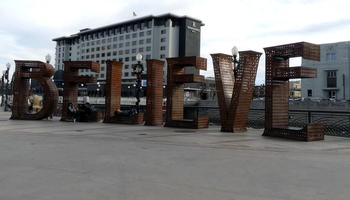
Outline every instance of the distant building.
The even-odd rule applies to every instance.
[[[171,14],[163,14],[165,15],[152,16],[154,15],[134,19],[93,29],[88,28],[80,30],[80,32],[67,37],[66,36],[53,39],[56,43],[56,53],[55,66],[58,71],[63,69],[63,61],[95,61],[101,64],[101,73],[92,73],[88,70],[80,69],[80,75],[93,75],[100,81],[101,87],[106,77],[106,60],[121,61],[124,63],[122,77],[123,85],[123,89],[131,88],[136,80],[132,70],[132,65],[137,63],[136,58],[136,53],[140,53],[144,56],[143,65],[146,59],[159,59],[164,60],[168,57],[189,56],[200,56],[200,40],[201,28],[204,24],[200,20],[185,16],[178,16]],[[187,72],[199,73],[198,69],[188,68]],[[166,64],[164,70],[164,84],[166,84]]]
[[[307,98],[312,98],[329,99],[329,98],[341,100],[350,100],[350,84],[349,80],[350,70],[350,41],[346,42],[341,42],[325,44],[321,44],[321,58],[320,62],[303,59],[301,64],[304,66],[313,67],[317,68],[317,78],[302,79],[302,97]]]
[[[295,81],[290,81],[289,84],[289,91],[290,93],[289,98],[296,99],[296,98],[300,98],[302,97],[301,92],[301,81],[299,80]]]

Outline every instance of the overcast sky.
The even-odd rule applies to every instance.
[[[162,1],[156,0],[137,1],[132,0],[20,0],[0,0],[0,72],[5,69],[6,62],[11,62],[13,73],[15,59],[43,60],[46,54],[54,55],[55,42],[51,38],[73,34],[84,28],[93,28],[131,19],[133,12],[137,13],[138,17],[162,14],[171,12],[177,15],[187,15],[201,20],[206,25],[202,27],[201,56],[208,59],[208,71],[201,73],[209,76],[213,76],[211,53],[229,53],[233,45],[238,46],[239,50],[253,50],[263,52],[262,48],[281,44],[304,41],[320,44],[350,40],[350,17],[349,12],[350,0],[214,0],[166,0]],[[264,83],[264,57],[261,57],[256,84]]]

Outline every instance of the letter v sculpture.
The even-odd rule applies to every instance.
[[[253,51],[241,51],[239,54],[239,63],[236,70],[233,69],[233,60],[232,56],[224,54],[211,54],[213,61],[218,102],[220,110],[221,128],[221,132],[245,132],[248,119],[248,115],[252,98],[258,65],[261,53]]]

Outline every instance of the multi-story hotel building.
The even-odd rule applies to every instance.
[[[154,15],[134,19],[93,29],[87,28],[80,30],[80,32],[66,37],[66,36],[53,39],[57,44],[56,49],[55,67],[58,71],[64,69],[63,61],[95,61],[101,64],[101,73],[94,73],[84,70],[79,71],[81,75],[92,75],[97,77],[99,81],[103,82],[106,77],[106,60],[121,61],[124,63],[122,77],[124,86],[135,83],[135,77],[132,72],[132,65],[137,63],[136,58],[137,53],[143,54],[143,65],[146,59],[159,59],[164,60],[168,57],[187,56],[200,56],[200,38],[201,28],[204,24],[200,20],[185,16],[178,16],[171,14],[163,14],[165,15],[153,16]],[[164,80],[166,80],[166,65],[164,68]]]

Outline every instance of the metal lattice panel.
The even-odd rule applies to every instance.
[[[11,119],[38,120],[46,118],[52,115],[57,107],[58,101],[58,91],[55,85],[51,79],[54,73],[54,69],[52,65],[38,61],[15,60],[16,68],[14,75],[13,92],[14,97],[13,102],[12,114]],[[43,102],[43,106],[41,110],[37,113],[33,114],[28,113],[29,82],[30,79],[35,79],[42,86],[44,94]]]
[[[105,96],[106,102],[106,112],[104,122],[109,122],[114,115],[114,112],[118,109],[120,109],[121,95],[122,70],[123,63],[122,62],[114,61],[107,61],[106,64],[107,68],[106,87],[106,98]]]
[[[64,61],[64,75],[63,79],[64,87],[64,92],[62,110],[62,115],[61,120],[65,122],[68,118],[68,107],[70,103],[74,104],[75,105],[77,104],[78,94],[78,88],[79,84],[84,83],[95,83],[97,82],[96,78],[88,76],[79,76],[79,69],[88,69],[92,71],[97,73],[100,72],[100,66],[97,62],[87,61]]]
[[[234,74],[232,67],[232,56],[223,54],[212,54],[215,76],[219,107],[220,107],[221,131],[230,132],[240,132],[245,131],[248,118],[249,109],[252,98],[257,69],[261,53],[252,51],[242,51],[240,54],[240,64],[235,72],[238,74]]]
[[[206,115],[197,116],[197,118],[192,120],[184,120],[184,84],[192,82],[203,82],[204,78],[199,75],[189,74],[185,74],[185,67],[192,66],[197,69],[206,70],[207,66],[207,59],[194,56],[192,57],[187,57],[167,58],[168,67],[167,74],[167,116],[165,126],[170,127],[195,128],[207,128],[209,124],[208,116]]]
[[[318,60],[320,59],[320,46],[313,44],[302,42],[301,43],[297,43],[265,48],[266,58],[266,81],[265,104],[265,127],[264,136],[268,136],[283,137],[308,141],[317,140],[323,140],[324,128],[321,124],[311,124],[306,127],[299,130],[289,129],[288,103],[289,91],[289,78],[311,78],[316,76],[316,71],[311,68],[300,67],[294,68],[289,68],[289,58],[294,57],[301,57],[305,59]],[[320,134],[316,134],[315,131],[321,131]]]
[[[146,106],[146,110],[145,125],[161,125],[163,122],[163,115],[162,111],[163,101],[163,71],[164,61],[158,60],[147,60],[147,87]]]

